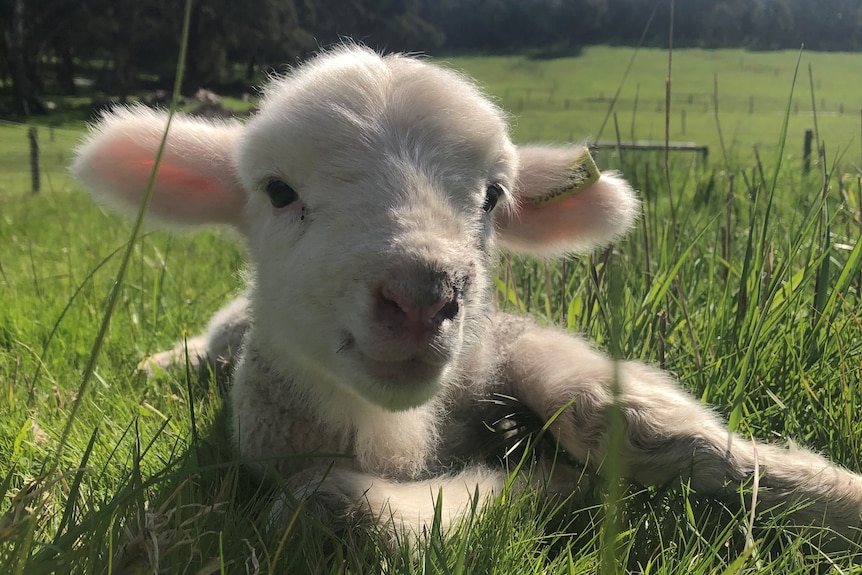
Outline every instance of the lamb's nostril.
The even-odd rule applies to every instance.
[[[432,321],[437,324],[441,323],[446,320],[453,320],[457,315],[460,308],[457,301],[455,299],[439,303],[443,303],[432,317]]]
[[[384,286],[380,293],[379,304],[383,310],[394,316],[404,316],[408,319],[415,321],[420,320],[420,311],[419,306],[415,305],[408,297],[396,290]]]

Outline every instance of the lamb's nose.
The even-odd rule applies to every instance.
[[[432,330],[445,320],[451,320],[458,314],[459,306],[453,293],[448,297],[441,297],[430,303],[419,303],[414,299],[395,288],[389,287],[383,287],[380,292],[379,305],[386,310],[396,319],[419,326],[426,326]]]
[[[377,308],[378,319],[394,330],[402,332],[401,334],[419,341],[425,341],[431,339],[439,330],[444,321],[454,319],[459,312],[460,308],[454,292],[442,297],[434,298],[425,298],[425,301],[417,301],[417,297],[412,297],[397,288],[389,286],[383,286],[379,291],[376,304]]]

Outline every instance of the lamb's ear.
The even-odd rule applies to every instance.
[[[615,174],[600,174],[586,146],[523,146],[518,149],[520,164],[519,179],[513,191],[517,201],[516,209],[507,213],[502,209],[496,220],[501,245],[513,251],[544,257],[580,252],[611,242],[631,227],[639,215],[639,202],[629,184]]]
[[[149,212],[154,218],[170,223],[190,224],[223,223],[239,226],[245,199],[235,172],[233,149],[241,131],[239,123],[217,123],[178,115],[173,118],[151,198]],[[145,195],[158,149],[168,120],[168,114],[139,106],[129,108],[119,107],[105,113],[88,138],[76,151],[76,158],[71,168],[74,176],[100,200],[123,211],[130,212],[138,209]]]

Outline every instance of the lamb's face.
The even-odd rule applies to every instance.
[[[460,374],[483,339],[491,304],[489,272],[494,256],[494,212],[511,209],[517,160],[500,111],[459,76],[415,60],[353,50],[329,55],[270,87],[260,113],[248,124],[238,147],[240,180],[249,196],[243,218],[255,273],[255,329],[259,341],[280,371],[348,388],[367,400],[394,410],[419,405]]]

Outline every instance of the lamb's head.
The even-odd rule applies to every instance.
[[[216,124],[180,117],[172,125],[149,211],[162,219],[184,223],[226,222],[238,228],[247,240],[253,266],[254,343],[280,371],[323,386],[338,385],[390,410],[422,404],[440,388],[473,370],[489,340],[486,334],[493,309],[491,282],[497,236],[506,247],[542,256],[581,250],[609,240],[625,230],[634,219],[638,205],[626,183],[584,166],[583,147],[515,147],[509,138],[503,113],[462,76],[420,60],[401,56],[381,57],[369,50],[353,46],[330,51],[269,85],[259,113],[246,124]],[[74,170],[82,182],[108,199],[133,207],[141,201],[166,120],[165,115],[134,107],[108,113],[79,151]]]
[[[511,193],[518,159],[500,112],[467,83],[451,72],[403,56],[382,59],[371,51],[351,49],[334,53],[269,86],[259,114],[247,124],[239,149],[239,180],[250,193],[245,209],[246,221],[256,223],[246,233],[256,270],[255,326],[261,345],[285,347],[266,351],[322,377],[351,384],[362,396],[389,407],[406,407],[427,400],[441,382],[454,375],[486,317],[494,212],[513,208]]]

